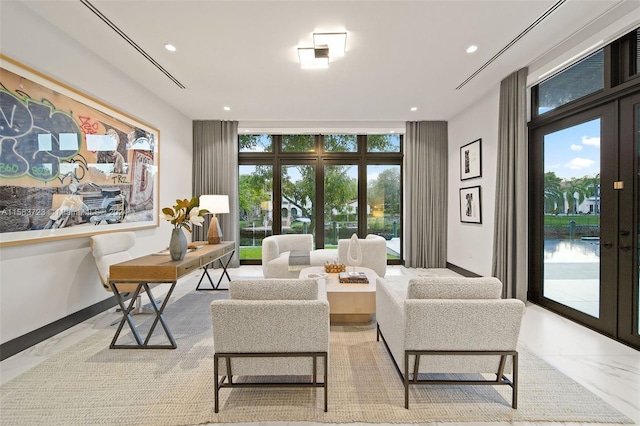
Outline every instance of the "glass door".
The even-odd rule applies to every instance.
[[[544,151],[544,254],[543,297],[550,299],[596,318],[600,317],[600,217],[601,209],[600,186],[600,161],[601,120],[600,117],[543,135]]]
[[[534,130],[531,147],[535,160],[532,168],[531,189],[535,207],[532,213],[535,232],[530,254],[535,266],[532,270],[532,300],[610,335],[615,334],[615,298],[617,286],[617,254],[613,248],[617,241],[616,227],[618,210],[612,185],[617,179],[617,150],[612,135],[615,117],[613,104],[567,118]]]
[[[640,349],[640,283],[639,262],[640,216],[640,94],[622,99],[620,103],[620,143],[621,147],[620,164],[621,171],[620,176],[623,188],[620,192],[620,230],[619,253],[620,275],[619,298],[618,302],[619,312],[618,338],[635,347]]]
[[[548,308],[640,349],[640,260],[640,94],[636,94],[532,130],[530,140],[530,199],[531,223],[530,260],[531,300]]]

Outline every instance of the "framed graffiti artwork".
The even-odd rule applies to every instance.
[[[53,239],[73,238],[118,230],[127,230],[158,226],[159,131],[111,107],[0,54],[0,246],[30,243]]]

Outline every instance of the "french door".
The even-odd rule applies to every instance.
[[[623,190],[619,193],[621,210],[619,231],[621,238],[619,245],[619,268],[618,319],[617,338],[635,347],[640,348],[640,238],[640,93],[623,99],[620,103],[620,139],[621,143],[620,168],[620,177],[622,181],[630,183],[628,190]]]
[[[534,129],[530,133],[530,236],[530,300],[640,349],[639,322],[639,233],[640,145],[639,124],[640,95],[636,94],[592,108]]]

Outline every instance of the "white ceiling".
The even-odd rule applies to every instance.
[[[88,0],[94,6],[181,83],[187,88],[182,90],[82,3],[77,1],[25,1],[26,5],[124,73],[191,119],[222,119],[245,121],[377,121],[448,120],[496,87],[506,75],[534,61],[603,14],[640,13],[640,0],[569,0],[496,59],[460,90],[455,89],[555,4],[557,0],[383,1],[149,1]],[[296,48],[312,46],[312,32],[348,31],[346,55],[334,61],[325,70],[304,70],[299,67]],[[164,49],[164,43],[172,43],[179,49],[174,54]],[[479,47],[476,53],[468,54],[464,51],[472,43]]]

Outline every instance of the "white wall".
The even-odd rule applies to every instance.
[[[160,207],[172,205],[176,198],[191,197],[192,161],[192,121],[112,67],[107,60],[96,55],[45,21],[19,2],[2,2],[0,18],[0,47],[3,54],[124,112],[160,130]],[[90,252],[88,237],[74,239],[0,248],[0,343],[4,343],[107,298],[111,295],[102,289]],[[170,225],[164,221],[159,228],[136,231],[138,241],[133,250],[134,255],[140,255],[166,247],[170,234]]]
[[[499,93],[499,82],[482,99],[466,110],[449,121],[449,180],[447,262],[481,275],[491,275],[491,268],[493,252],[493,219],[495,208],[496,163],[497,149]],[[564,41],[530,64],[521,64],[529,67],[528,86],[539,83],[541,74],[578,60],[577,53],[583,57],[590,53],[586,48],[598,41],[598,49],[640,25],[637,2],[626,2],[613,9],[599,20],[591,23],[571,38]],[[459,211],[459,188],[481,185],[482,209],[482,224],[469,224],[460,222]],[[482,178],[460,181],[460,147],[482,137]]]
[[[493,223],[495,195],[498,124],[499,86],[496,86],[477,103],[449,121],[448,126],[449,153],[448,200],[448,216],[447,261],[455,265],[477,274],[490,276],[493,250]],[[460,181],[460,147],[478,139],[482,139],[481,147],[482,153],[482,177]],[[481,214],[482,224],[460,223],[459,188],[481,185]]]

